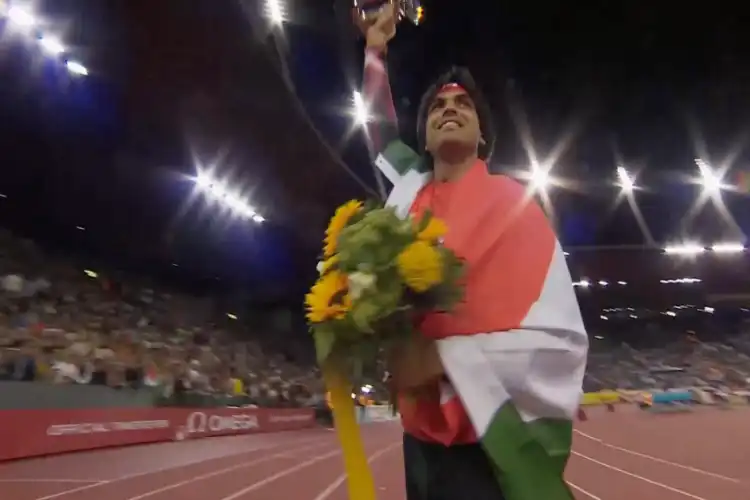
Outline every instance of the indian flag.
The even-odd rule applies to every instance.
[[[519,268],[508,269],[497,278],[504,283],[498,289],[498,309],[513,309],[509,327],[500,331],[448,336],[438,341],[438,348],[450,385],[443,390],[441,401],[443,414],[470,420],[484,449],[498,471],[498,480],[507,500],[570,500],[574,498],[562,476],[571,450],[573,420],[579,407],[588,346],[588,340],[564,253],[541,210],[536,206],[534,210],[522,211],[506,234],[488,217],[476,230],[462,233],[472,235],[472,246],[486,246],[481,238],[508,238],[512,242],[520,234],[535,234],[524,243],[504,245],[503,254]],[[406,217],[418,192],[430,179],[430,174],[420,172],[418,156],[403,145],[391,144],[375,162],[394,185],[388,202],[402,216]],[[515,199],[522,190],[514,181],[497,176],[487,176],[474,191],[479,198]],[[493,296],[485,294],[484,300],[494,300]]]

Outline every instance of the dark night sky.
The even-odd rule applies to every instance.
[[[285,65],[298,95],[318,131],[368,185],[375,187],[360,138],[344,139],[349,123],[341,113],[361,75],[361,42],[341,29],[348,0],[287,0],[290,20],[284,29],[282,66],[259,14],[260,1],[47,0],[36,7],[93,73],[88,78],[72,81],[31,44],[5,33],[0,49],[0,193],[0,223],[28,235],[132,267],[267,287],[304,277],[314,254],[311,249],[327,214],[339,201],[367,194],[343,169],[306,123],[280,75]],[[576,185],[574,190],[556,188],[551,192],[556,218],[565,246],[639,244],[646,242],[627,204],[613,205],[618,191],[612,184],[618,159],[640,175],[638,183],[646,187],[636,198],[657,243],[687,235],[712,240],[739,236],[710,204],[688,224],[681,223],[700,190],[683,179],[698,172],[692,161],[698,155],[715,164],[734,158],[727,179],[748,166],[747,136],[750,113],[750,44],[742,26],[747,13],[704,4],[693,7],[677,2],[495,2],[426,0],[427,21],[420,27],[402,25],[388,56],[404,136],[413,141],[415,103],[430,80],[450,64],[468,65],[491,102],[500,134],[492,167],[500,171],[528,166],[513,117],[525,114],[540,158],[545,158],[566,133],[572,137],[551,173]],[[260,228],[236,225],[199,206],[184,208],[191,187],[179,175],[193,172],[191,149],[207,164],[221,152],[221,169],[253,188],[253,201],[272,222]],[[723,196],[738,227],[750,230],[750,211],[746,195],[727,193]]]

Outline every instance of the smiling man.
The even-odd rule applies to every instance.
[[[562,475],[570,452],[572,421],[579,403],[588,342],[563,251],[544,213],[522,185],[507,177],[490,175],[487,164],[495,143],[488,107],[467,70],[454,68],[438,78],[423,96],[417,118],[418,145],[417,153],[400,141],[384,57],[396,29],[393,6],[388,4],[373,23],[361,26],[367,39],[363,95],[377,117],[368,127],[374,162],[394,186],[387,202],[402,216],[419,215],[429,210],[446,222],[449,228],[443,243],[467,262],[465,301],[451,314],[430,314],[419,324],[420,335],[391,356],[389,363],[404,428],[404,456],[408,500],[573,500]]]

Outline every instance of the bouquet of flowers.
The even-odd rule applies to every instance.
[[[334,418],[343,450],[351,499],[374,499],[374,489],[358,431],[351,394],[352,382],[365,365],[374,364],[381,351],[398,348],[398,343],[409,339],[414,333],[416,319],[429,311],[450,311],[463,299],[461,281],[464,266],[456,255],[441,244],[447,228],[444,222],[428,213],[418,219],[400,219],[394,209],[377,204],[367,204],[354,200],[338,207],[326,230],[322,261],[318,268],[320,276],[305,299],[308,320],[315,342],[317,355],[330,395]]]

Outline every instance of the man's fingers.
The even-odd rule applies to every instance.
[[[392,27],[388,24],[393,24],[395,28],[394,12],[394,2],[390,2],[384,6],[379,13],[373,26],[381,30],[385,33],[390,33]]]

